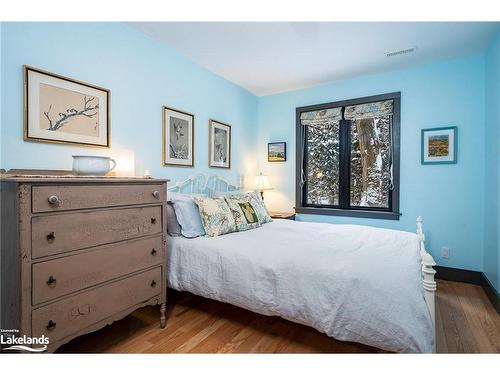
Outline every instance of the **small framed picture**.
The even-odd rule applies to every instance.
[[[272,143],[268,143],[268,162],[285,162],[286,160],[286,142],[276,142]]]
[[[24,94],[24,141],[32,141],[93,146],[110,147],[110,91],[103,88],[66,77],[27,66],[23,66]]]
[[[421,160],[421,164],[452,164],[457,163],[457,127],[443,127],[441,128],[422,129]]]
[[[230,168],[231,164],[231,126],[214,120],[209,120],[209,167],[226,168]]]
[[[194,115],[192,114],[164,106],[163,109],[163,165],[186,166],[190,167],[194,166]]]

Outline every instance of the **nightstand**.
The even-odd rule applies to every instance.
[[[270,214],[271,218],[276,219],[280,219],[295,220],[295,218],[296,214],[292,212],[270,212]]]

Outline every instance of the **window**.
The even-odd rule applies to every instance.
[[[392,219],[399,220],[399,134],[400,112],[400,92],[363,98],[297,108],[297,184],[296,210],[300,213],[322,214]]]

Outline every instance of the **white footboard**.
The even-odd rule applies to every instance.
[[[417,219],[417,234],[419,242],[420,252],[422,267],[422,273],[424,293],[425,300],[429,310],[433,326],[434,344],[433,351],[436,352],[436,339],[435,316],[435,295],[437,287],[436,288],[435,275],[436,271],[433,268],[436,264],[432,256],[425,250],[425,236],[423,232],[423,220],[420,215]]]

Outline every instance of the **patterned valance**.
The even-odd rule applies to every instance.
[[[312,111],[308,112],[302,112],[300,118],[302,125],[313,126],[321,126],[330,125],[337,122],[342,119],[341,108],[328,108],[328,109]]]
[[[344,115],[346,120],[351,120],[362,119],[392,115],[393,113],[393,100],[389,100],[385,101],[377,102],[363,104],[352,106],[347,106],[345,109],[345,113]]]

